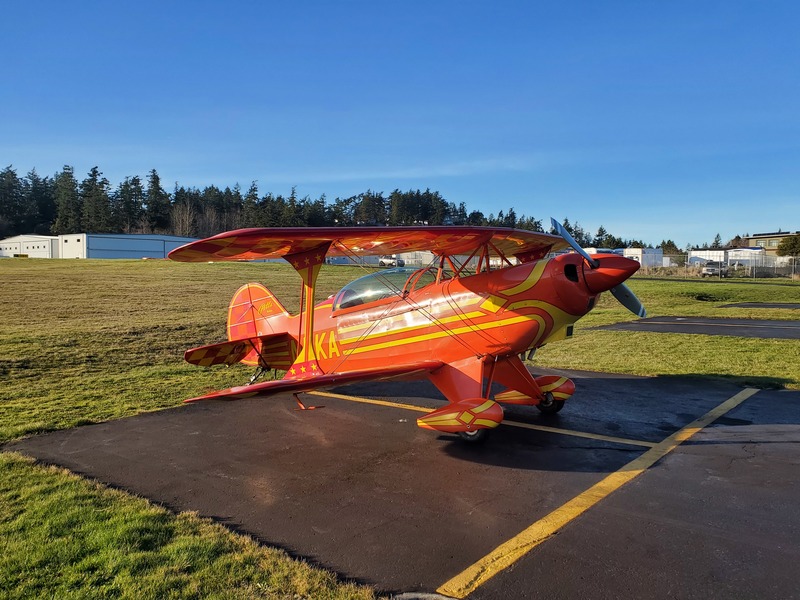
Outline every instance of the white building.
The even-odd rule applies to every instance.
[[[59,254],[61,258],[120,259],[165,258],[171,250],[198,239],[194,238],[152,234],[97,234],[79,233],[77,234],[66,234],[58,236]]]
[[[640,263],[642,267],[663,267],[663,250],[660,248],[625,248],[623,251],[623,257],[635,260]]]
[[[713,261],[727,263],[728,259],[728,251],[724,249],[705,249],[701,250],[690,250],[688,254],[688,262],[692,265],[700,265],[709,261]]]
[[[759,266],[764,264],[767,253],[766,249],[763,247],[752,247],[748,248],[735,248],[727,250],[727,258],[729,263],[737,263],[746,266]]]
[[[602,248],[588,247],[583,249],[589,254],[614,254],[623,255],[624,249],[622,248],[614,249],[606,248]]]
[[[0,256],[7,257],[50,258],[58,258],[58,237],[28,234],[24,235],[20,235],[0,240]]]

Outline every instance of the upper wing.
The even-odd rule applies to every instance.
[[[489,244],[506,256],[524,255],[533,258],[541,258],[549,252],[569,247],[561,236],[507,228],[454,226],[432,226],[428,227],[260,228],[235,230],[184,245],[169,253],[169,259],[185,262],[196,262],[280,258],[286,255],[315,249],[326,243],[331,243],[327,256],[394,254],[415,251],[430,251],[437,255],[469,254],[484,244]]]
[[[416,363],[392,367],[367,369],[342,373],[333,373],[301,379],[287,379],[268,381],[260,383],[235,387],[215,392],[202,396],[185,400],[185,402],[191,402],[209,399],[242,399],[259,395],[271,395],[283,392],[298,392],[335,386],[362,381],[379,380],[387,380],[392,378],[421,376],[439,368],[444,364],[440,361],[424,361]]]

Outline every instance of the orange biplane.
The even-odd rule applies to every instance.
[[[171,260],[191,262],[230,261],[282,258],[290,263],[302,278],[301,311],[292,316],[265,286],[248,282],[235,293],[228,310],[227,341],[186,351],[187,362],[203,366],[241,362],[258,368],[248,384],[190,399],[186,402],[215,398],[233,399],[287,392],[299,392],[368,380],[428,378],[442,392],[449,404],[416,420],[419,427],[458,434],[470,441],[479,441],[504,418],[500,403],[537,406],[544,413],[557,413],[576,389],[571,379],[554,376],[533,377],[520,358],[541,345],[570,336],[575,322],[592,309],[600,292],[609,290],[636,315],[644,316],[644,308],[623,282],[639,268],[639,263],[614,254],[588,255],[554,219],[557,235],[494,227],[402,227],[241,229],[184,245],[168,254]],[[378,270],[354,281],[329,298],[315,305],[314,292],[318,273],[328,257],[401,254],[415,251],[431,251],[436,258],[428,267]],[[283,380],[256,381],[267,368],[286,371]],[[571,246],[576,252],[547,257]],[[494,383],[504,386],[500,392],[492,393]]]

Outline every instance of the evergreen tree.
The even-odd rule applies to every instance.
[[[777,256],[791,256],[795,262],[799,256],[800,258],[800,235],[790,235],[782,238],[777,248]]]
[[[53,181],[48,177],[40,177],[34,167],[26,176],[24,180],[25,197],[24,202],[26,206],[24,231],[31,231],[37,234],[50,235],[56,216],[56,208]]]
[[[260,208],[257,181],[253,181],[243,199],[242,206],[242,227],[259,227],[263,225],[260,222]],[[176,199],[177,202],[177,194]]]
[[[474,226],[482,226],[486,224],[487,220],[482,212],[477,210],[470,212],[467,218],[467,225]]]
[[[720,235],[721,234],[717,233],[711,245],[711,248],[716,249],[721,248],[722,244],[722,240]]]
[[[116,230],[128,234],[134,233],[139,230],[144,212],[145,193],[139,176],[127,177],[118,187],[112,199],[111,205],[112,219]]]
[[[358,225],[385,225],[387,222],[387,217],[386,202],[381,193],[375,193],[370,190],[358,196],[358,201],[354,210],[354,216],[355,220]]]
[[[620,238],[611,234],[606,234],[604,241],[604,247],[610,249],[615,249],[627,247],[627,243]]]
[[[598,229],[596,234],[592,241],[592,246],[596,248],[607,248],[606,243],[606,238],[608,237],[608,233],[602,225]]]
[[[428,188],[423,195],[430,207],[429,212],[429,218],[428,223],[431,225],[444,225],[449,219],[448,205],[438,192],[431,192]]]
[[[307,197],[302,200],[301,205],[303,209],[303,218],[305,226],[315,227],[325,226],[329,224],[328,215],[325,204],[325,197],[323,194],[319,199],[312,201]]]
[[[400,191],[399,189],[395,189],[390,195],[388,199],[389,208],[388,223],[393,226],[398,226],[407,225],[413,218],[410,213],[408,196]]]
[[[20,230],[23,221],[24,209],[24,195],[22,182],[17,175],[15,171],[10,164],[0,174],[0,236],[9,236],[24,233]]]
[[[355,205],[359,197],[354,196],[352,197],[343,199],[337,198],[336,199],[330,213],[333,219],[333,226],[350,226],[354,225],[354,215]]]
[[[148,176],[148,182],[146,192],[145,221],[150,232],[168,233],[171,219],[170,200],[169,194],[161,187],[160,178],[155,169],[152,169]]]
[[[65,165],[62,171],[54,176],[54,194],[56,206],[56,218],[52,230],[55,235],[82,232],[82,203],[78,191],[78,184],[74,176],[73,167]]]
[[[454,203],[450,203],[450,212],[452,216],[452,223],[455,225],[466,225],[468,220],[468,215],[466,205],[464,202],[460,202],[457,208]]]
[[[659,246],[665,256],[672,255],[678,255],[683,253],[676,245],[673,240],[669,239],[670,240],[663,240]]]
[[[81,183],[79,192],[82,205],[82,227],[85,232],[96,233],[108,233],[112,232],[111,204],[108,191],[110,183],[103,176],[96,165],[90,171],[87,178]]]
[[[536,219],[532,217],[527,217],[523,215],[518,219],[516,227],[525,230],[535,232],[544,232],[541,220]]]

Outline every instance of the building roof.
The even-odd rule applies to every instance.
[[[789,231],[777,231],[779,232],[761,233],[755,233],[751,235],[746,237],[750,238],[763,237],[776,237],[781,236],[800,235],[800,231],[793,232]]]
[[[0,243],[9,242],[7,243],[22,242],[32,240],[55,240],[59,238],[56,236],[49,236],[33,234],[22,234],[0,240]]]

